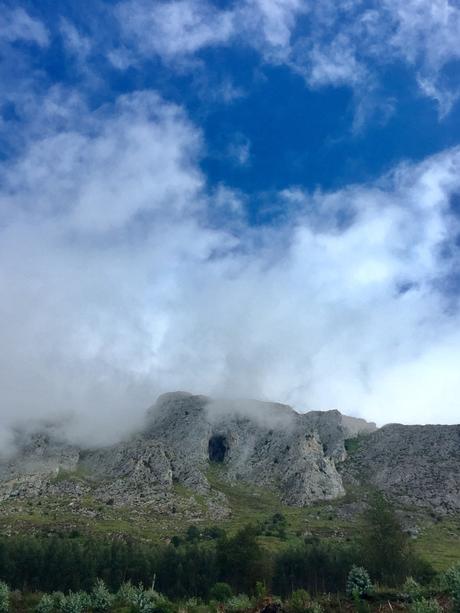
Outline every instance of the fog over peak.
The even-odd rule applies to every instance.
[[[110,443],[141,424],[145,411],[160,393],[177,389],[221,397],[251,397],[286,403],[300,410],[338,408],[344,413],[382,422],[458,422],[460,390],[460,322],[456,294],[448,291],[458,265],[458,218],[451,213],[460,192],[460,149],[453,148],[417,164],[404,163],[376,181],[329,192],[307,192],[295,186],[271,195],[272,205],[290,211],[285,221],[276,225],[254,227],[248,223],[245,199],[230,187],[210,188],[199,164],[206,146],[199,128],[188,117],[186,111],[150,91],[124,95],[94,114],[74,92],[59,93],[59,113],[55,104],[56,90],[35,101],[24,101],[23,112],[28,118],[18,139],[17,155],[1,163],[0,202],[0,337],[1,441],[6,445],[12,425],[65,415],[72,439],[90,444]],[[226,226],[215,221],[224,214]]]

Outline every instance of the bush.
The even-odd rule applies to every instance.
[[[103,580],[98,579],[92,591],[91,596],[91,601],[93,610],[98,612],[102,612],[110,610],[114,600],[114,596],[110,593]]]
[[[125,582],[120,588],[117,594],[118,601],[123,604],[128,606],[138,613],[171,613],[175,610],[173,605],[168,598],[152,589],[145,591],[142,585],[134,586],[129,582]]]
[[[232,589],[228,583],[222,582],[218,582],[211,588],[210,593],[210,599],[216,601],[220,603],[224,603],[228,601],[233,595]]]
[[[140,613],[153,613],[155,608],[153,601],[153,596],[152,591],[148,592],[144,590],[142,585],[137,586],[139,587],[131,586],[130,590],[126,592],[128,597],[125,602],[132,607],[135,612]]]
[[[70,591],[64,598],[61,602],[61,609],[62,613],[83,613],[88,610],[91,606],[91,599],[87,593],[83,592],[74,592]]]
[[[255,587],[254,593],[255,597],[258,602],[262,601],[268,597],[268,591],[265,583],[261,581],[257,581]]]
[[[237,596],[234,596],[227,601],[225,608],[226,611],[237,612],[250,610],[252,607],[252,603],[249,597],[245,594],[241,594]]]
[[[121,604],[127,605],[131,605],[134,599],[137,588],[129,581],[123,583],[120,587],[117,593],[117,598]]]
[[[167,597],[162,594],[155,593],[151,596],[153,605],[154,605],[154,609],[155,613],[172,613],[176,610],[173,604]],[[154,592],[151,589],[150,592]]]
[[[346,591],[349,596],[355,596],[364,597],[370,595],[373,591],[373,585],[366,569],[355,565],[353,565],[348,575],[346,587]]]
[[[192,525],[190,526],[189,526],[186,532],[186,540],[189,542],[196,542],[200,539],[200,535],[201,537],[200,531],[196,526]]]
[[[441,578],[441,583],[442,589],[448,593],[452,597],[453,605],[453,609],[454,613],[460,613],[460,563],[458,563],[453,566],[447,570]]]
[[[10,591],[8,585],[2,581],[0,581],[0,613],[8,613],[10,606]]]
[[[441,584],[443,589],[450,594],[457,592],[460,586],[460,562],[451,567],[442,575],[441,580]]]
[[[62,607],[63,603],[65,599],[65,594],[59,591],[57,591],[52,593],[51,597],[53,602],[53,608],[59,611],[63,608]]]
[[[306,590],[302,589],[298,589],[293,592],[287,604],[288,610],[293,613],[301,613],[307,610],[311,603],[311,599],[309,594]]]
[[[410,613],[442,613],[443,609],[435,599],[428,599],[422,598],[416,601],[411,604],[410,609]]]
[[[35,609],[36,613],[52,613],[55,608],[55,602],[52,595],[44,594],[38,603]]]
[[[423,593],[423,589],[417,581],[411,577],[408,577],[402,587],[402,591],[405,597],[412,602],[417,601],[421,599]]]

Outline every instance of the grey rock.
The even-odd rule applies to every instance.
[[[80,497],[89,494],[108,505],[153,508],[158,512],[168,514],[181,513],[191,519],[206,515],[217,520],[229,516],[230,507],[225,495],[213,487],[209,476],[217,471],[220,478],[231,484],[242,483],[254,488],[263,488],[277,494],[285,504],[299,506],[340,498],[345,492],[344,483],[363,484],[379,488],[402,503],[424,507],[444,513],[460,510],[460,426],[407,426],[391,425],[377,430],[375,424],[342,415],[338,410],[300,414],[285,405],[247,400],[221,400],[180,392],[162,395],[147,413],[145,427],[136,435],[115,445],[98,449],[79,449],[58,439],[49,432],[18,435],[17,453],[14,457],[0,463],[0,500],[36,497],[44,495]],[[344,517],[352,517],[363,508],[359,502],[340,511]],[[345,440],[359,436],[357,449],[347,456]]]
[[[456,425],[412,425],[390,424],[359,439],[359,446],[341,466],[341,474],[346,482],[366,484],[370,484],[401,503],[435,510],[442,514],[460,511],[460,426]]]

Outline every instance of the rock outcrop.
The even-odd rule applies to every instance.
[[[390,424],[364,437],[360,437],[354,450],[340,468],[345,482],[370,485],[382,491],[402,504],[433,509],[440,513],[447,513],[460,510],[460,425],[410,425]]]
[[[88,494],[105,503],[122,506],[151,505],[165,513],[176,513],[178,488],[200,495],[212,517],[218,519],[228,515],[229,509],[225,495],[213,486],[212,475],[216,471],[229,485],[239,483],[276,492],[285,504],[299,506],[339,498],[345,494],[344,482],[378,487],[403,503],[450,511],[460,510],[460,426],[386,426],[380,429],[364,420],[344,416],[338,411],[298,413],[286,405],[245,400],[235,401],[213,400],[206,397],[177,392],[163,395],[148,412],[144,429],[136,435],[113,446],[97,449],[79,449],[42,432],[19,440],[16,457],[0,464],[0,499],[66,494],[81,496]],[[352,454],[346,451],[349,439],[355,439]],[[83,478],[68,478],[79,474]]]

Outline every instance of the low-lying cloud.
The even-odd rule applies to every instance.
[[[419,164],[404,164],[370,185],[353,185],[334,193],[305,193],[294,187],[272,196],[273,206],[290,211],[282,225],[254,227],[246,222],[247,199],[223,186],[217,192],[210,189],[199,165],[206,146],[200,132],[182,110],[150,92],[137,92],[92,113],[73,92],[53,91],[23,110],[26,117],[18,157],[3,162],[0,172],[0,339],[1,439],[5,445],[12,425],[45,418],[68,417],[70,438],[84,444],[110,443],[142,423],[144,412],[159,393],[179,389],[222,397],[250,397],[289,403],[302,410],[335,408],[382,423],[391,422],[458,422],[460,351],[460,322],[455,275],[458,265],[459,223],[454,211],[460,189],[460,149],[450,149]]]

